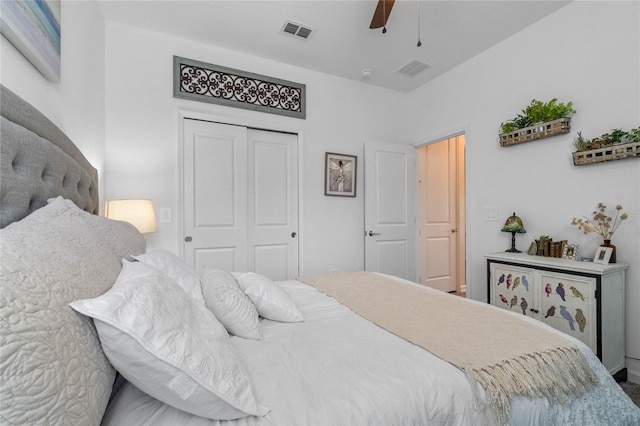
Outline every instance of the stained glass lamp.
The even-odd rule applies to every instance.
[[[515,242],[515,233],[526,233],[526,230],[524,229],[522,221],[515,213],[507,219],[501,231],[504,232],[512,232],[512,239],[511,248],[505,251],[508,252],[520,253],[520,251],[516,249]]]

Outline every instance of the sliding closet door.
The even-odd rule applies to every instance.
[[[253,271],[275,280],[291,279],[298,275],[298,192],[297,135],[257,130],[239,126],[185,119],[184,124],[184,252],[185,260],[199,271],[206,266],[231,271]]]
[[[243,271],[247,269],[247,128],[195,120],[185,119],[184,124],[183,154],[184,184],[184,256],[187,263],[196,267],[199,273],[204,266],[220,268],[229,271]]]
[[[248,176],[248,255],[249,269],[275,280],[293,279],[298,273],[298,198],[297,135],[249,129],[248,136],[249,141],[248,150],[249,159]]]

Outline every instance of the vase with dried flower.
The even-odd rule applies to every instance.
[[[608,210],[606,205],[600,202],[597,210],[592,213],[593,219],[583,218],[573,218],[571,224],[576,226],[586,234],[593,232],[599,235],[603,238],[603,243],[600,247],[610,247],[613,249],[609,263],[616,263],[616,249],[615,245],[611,244],[611,240],[615,232],[621,223],[628,218],[628,214],[622,211],[623,207],[617,204],[615,208],[615,213]]]

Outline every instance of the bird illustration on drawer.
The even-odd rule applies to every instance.
[[[575,319],[578,324],[580,331],[580,332],[584,332],[585,327],[587,322],[586,318],[583,312],[580,308],[576,309]]]
[[[560,305],[560,315],[569,322],[569,324],[571,331],[575,331],[575,327],[574,324],[575,320],[574,319],[571,315],[570,313],[564,305]]]
[[[556,288],[556,293],[561,297],[562,301],[566,301],[565,298],[565,293],[564,284],[559,282]]]
[[[575,297],[579,298],[583,301],[585,300],[581,292],[576,288],[574,286],[570,286],[570,289]]]

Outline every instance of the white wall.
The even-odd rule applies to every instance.
[[[153,199],[157,208],[172,208],[174,220],[169,224],[159,224],[158,233],[148,235],[149,244],[180,252],[179,206],[182,194],[178,184],[179,170],[179,117],[185,110],[231,122],[297,131],[302,133],[302,159],[301,170],[303,218],[300,231],[302,273],[307,274],[325,273],[334,270],[362,270],[364,265],[363,171],[362,162],[364,140],[406,142],[406,106],[405,95],[361,83],[334,77],[182,39],[111,22],[106,22],[106,184],[105,199],[142,197]],[[172,55],[189,58],[306,84],[307,94],[307,119],[303,120],[172,98]],[[324,197],[324,156],[327,151],[359,156],[357,198]]]
[[[62,2],[61,7],[61,29],[62,33],[61,68],[61,83],[52,83],[46,80],[4,37],[0,37],[1,83],[33,105],[51,120],[72,139],[100,174],[104,168],[104,20],[97,4],[90,2]],[[102,181],[99,189],[105,188]]]
[[[616,128],[631,129],[640,123],[640,2],[574,2],[555,13],[417,90],[409,95],[409,138],[413,143],[430,141],[457,131],[466,131],[467,185],[468,291],[474,299],[486,300],[486,267],[484,254],[509,248],[511,235],[500,232],[504,220],[514,211],[523,219],[527,234],[516,236],[518,249],[526,251],[534,238],[545,235],[579,244],[581,256],[592,256],[602,240],[594,234],[585,235],[569,224],[574,216],[591,214],[599,201],[611,207],[621,203],[631,217],[621,225],[612,242],[617,246],[618,261],[631,264],[627,281],[627,354],[633,374],[640,374],[640,266],[640,161],[634,159],[574,167],[571,158],[573,139],[578,131],[590,139]],[[577,114],[572,117],[570,134],[503,148],[498,145],[499,124],[517,115],[533,98],[546,101],[555,97],[564,102],[573,101]],[[485,222],[482,215],[484,206],[498,206],[500,222]]]

